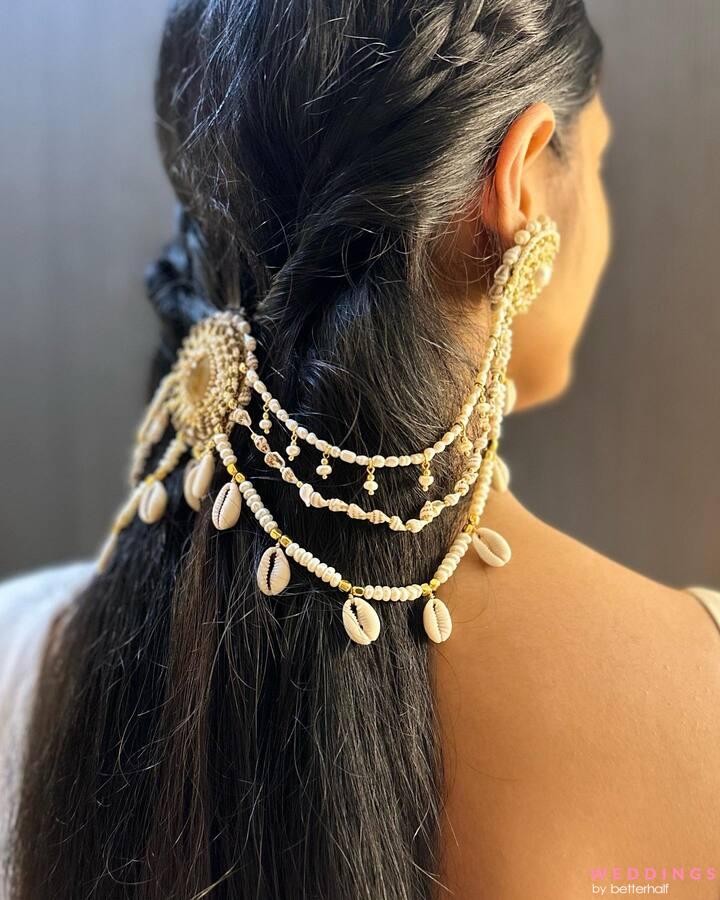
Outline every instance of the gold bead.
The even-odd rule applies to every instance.
[[[468,520],[468,524],[475,526],[479,525],[480,519],[481,518],[477,515],[473,515],[475,514],[469,516]]]
[[[440,585],[440,581],[436,578],[432,578],[429,583],[429,585],[431,592],[434,592]]]
[[[226,467],[228,474],[229,474],[234,477],[238,472],[237,467],[233,464],[231,464]]]
[[[362,586],[352,586],[351,591],[352,595],[358,597],[362,597],[364,594],[364,590]]]
[[[282,534],[281,530],[276,528],[273,528],[270,532],[270,537],[274,540],[278,540],[281,538]]]
[[[428,583],[423,583],[421,586],[423,596],[428,596],[432,593],[432,589]]]
[[[154,483],[157,479],[157,474],[153,473],[145,477],[144,482],[144,483],[149,485],[150,484]]]
[[[283,534],[279,539],[279,543],[283,548],[287,548],[293,542],[291,537],[287,535]]]
[[[239,484],[245,481],[246,479],[244,475],[240,472],[236,472],[234,476],[234,480]]]
[[[475,526],[473,523],[469,522],[469,523],[465,525],[463,529],[463,533],[472,535],[475,531]]]
[[[352,584],[346,580],[341,580],[338,586],[339,590],[346,593],[350,592],[352,588]]]

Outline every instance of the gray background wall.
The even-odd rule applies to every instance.
[[[164,5],[163,0],[66,0],[0,6],[0,272],[0,459],[2,475],[0,570],[2,574],[93,552],[122,493],[131,436],[140,413],[146,368],[156,331],[142,294],[142,271],[171,230],[173,205],[154,150],[151,110],[151,72]],[[720,122],[720,7],[716,0],[591,0],[591,12],[608,45],[604,95],[617,131],[607,175],[616,221],[616,252],[577,363],[576,387],[557,406],[509,420],[504,440],[517,494],[536,513],[622,562],[667,582],[720,584],[720,400],[720,299],[717,295]]]

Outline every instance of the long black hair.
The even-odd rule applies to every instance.
[[[165,372],[190,324],[213,310],[241,304],[254,319],[261,376],[286,409],[334,443],[388,455],[432,444],[451,423],[477,367],[463,340],[464,304],[438,287],[436,250],[449,225],[492,172],[497,152],[511,121],[536,100],[550,103],[559,121],[559,149],[594,88],[600,48],[580,0],[180,0],[171,10],[163,34],[156,91],[158,137],[165,166],[181,206],[178,237],[148,275],[149,296],[163,318],[163,346],[153,370],[154,382]],[[180,470],[168,478],[169,513],[154,527],[137,520],[122,534],[114,562],[73,602],[46,657],[29,735],[15,845],[12,896],[18,900],[249,898],[256,900],[417,900],[437,893],[443,784],[440,746],[418,604],[382,604],[382,638],[368,648],[349,643],[340,623],[340,594],[294,566],[289,590],[275,599],[259,594],[253,573],[269,540],[246,514],[230,533],[218,533],[211,525],[208,500],[197,515],[183,503]],[[296,491],[270,475],[243,434],[232,435],[239,464],[258,484],[282,527],[358,583],[401,584],[428,580],[467,510],[464,503],[417,536],[391,532],[298,505]],[[426,498],[410,470],[396,470],[382,479],[382,506],[409,518]],[[326,492],[357,500],[363,488],[337,465]],[[434,474],[442,485],[456,475],[457,456],[437,457]],[[296,461],[300,477],[312,473],[309,450]]]

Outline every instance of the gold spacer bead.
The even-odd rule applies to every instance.
[[[469,523],[465,525],[463,529],[463,533],[472,535],[475,531],[475,526],[473,523]]]
[[[157,480],[157,476],[155,473],[151,474],[150,474],[144,478],[144,483],[148,485],[153,483]]]
[[[428,583],[423,583],[421,586],[423,596],[428,596],[432,593],[432,589]]]
[[[291,537],[287,535],[283,534],[279,539],[279,543],[283,548],[287,548],[293,542]]]
[[[240,472],[235,472],[237,473],[233,476],[235,481],[239,484],[245,481],[246,479],[244,475]]]
[[[351,591],[352,595],[356,597],[362,597],[364,594],[364,590],[362,586],[352,586]]]
[[[345,580],[341,580],[338,586],[338,589],[343,592],[348,593],[352,591],[352,585],[349,581]]]
[[[234,464],[231,464],[226,467],[227,473],[234,477],[239,472]]]
[[[440,585],[440,581],[436,578],[432,578],[429,583],[429,585],[431,592],[434,592]]]
[[[270,532],[270,537],[274,540],[278,540],[281,538],[282,534],[281,530],[276,528],[273,528]]]
[[[480,517],[474,514],[469,516],[468,520],[468,524],[469,524],[475,527],[480,524]]]

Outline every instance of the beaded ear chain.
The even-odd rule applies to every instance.
[[[229,478],[214,498],[211,521],[219,531],[236,526],[245,503],[274,544],[263,553],[256,576],[260,592],[273,597],[283,591],[292,579],[289,558],[346,596],[341,616],[348,636],[358,644],[371,644],[380,634],[380,619],[369,601],[411,601],[426,597],[422,620],[428,637],[437,644],[448,639],[453,628],[450,612],[434,592],[452,576],[471,543],[487,566],[505,566],[512,552],[502,536],[479,525],[491,487],[507,491],[509,471],[497,453],[503,417],[511,411],[516,398],[513,382],[506,377],[512,342],[512,319],[526,310],[549,282],[560,241],[555,223],[543,216],[515,235],[516,245],[505,253],[490,292],[492,322],[485,355],[470,391],[453,425],[433,445],[399,456],[367,455],[327,442],[292,418],[259,378],[256,343],[242,309],[219,312],[195,324],[184,341],[171,372],[161,381],[138,430],[131,470],[132,493],[116,517],[97,564],[102,572],[113,557],[119,533],[137,516],[148,525],[158,522],[166,512],[168,497],[163,481],[187,454],[183,485],[185,501],[197,512],[209,491],[219,458]],[[284,533],[251,481],[240,470],[228,437],[235,426],[246,428],[265,465],[298,490],[300,500],[309,508],[322,508],[395,531],[418,533],[473,490],[467,520],[432,577],[424,582],[397,586],[356,584]],[[364,469],[364,489],[372,499],[380,490],[379,471],[410,466],[419,467],[418,483],[427,493],[435,482],[431,462],[455,443],[464,460],[463,472],[450,491],[438,499],[428,499],[414,518],[404,520],[394,513],[325,496],[313,483],[300,481],[290,465],[306,445],[322,455],[314,471],[324,481],[338,462]],[[154,471],[143,478],[148,457],[170,426],[175,432]],[[270,447],[268,436],[275,429],[290,433],[284,455]],[[262,414],[256,431],[248,408],[254,391],[262,400]],[[476,415],[479,437],[471,441],[467,428]]]

